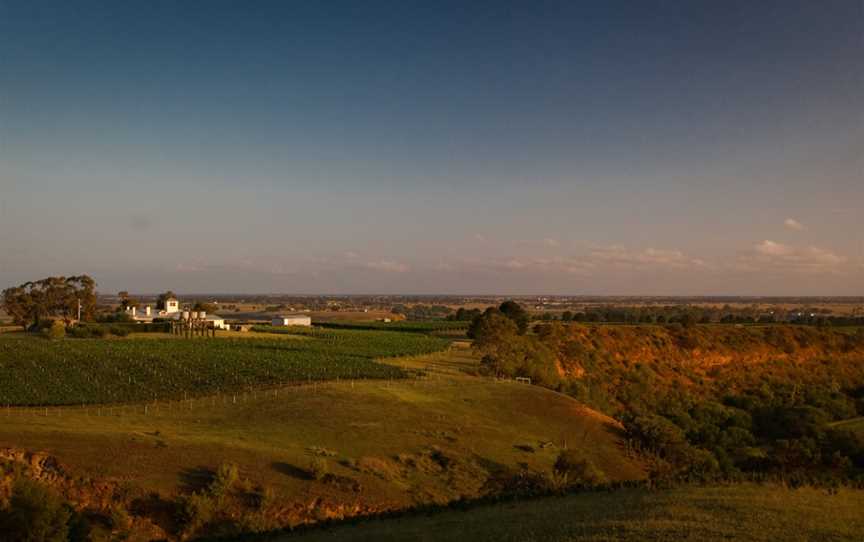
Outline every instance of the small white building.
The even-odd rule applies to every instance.
[[[144,307],[143,312],[139,312],[136,307],[127,308],[126,312],[135,322],[148,323],[152,322],[156,319],[167,320],[194,320],[206,322],[207,326],[212,328],[228,330],[230,326],[226,324],[224,318],[218,315],[210,315],[203,311],[180,311],[179,303],[178,299],[172,297],[165,300],[165,309],[153,309],[149,306]]]
[[[281,315],[273,318],[271,322],[272,326],[304,326],[308,327],[311,326],[311,317],[307,315]]]
[[[136,307],[127,307],[126,312],[133,320],[140,321],[152,321],[153,318],[169,318],[174,317],[180,312],[178,299],[174,297],[169,297],[165,302],[165,309],[154,309],[149,306],[144,307],[143,311],[139,311]]]

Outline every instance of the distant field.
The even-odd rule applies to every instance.
[[[835,494],[812,488],[792,490],[774,486],[739,485],[722,487],[699,487],[652,491],[642,490],[622,490],[499,504],[462,511],[458,510],[362,523],[287,535],[275,539],[281,542],[368,541],[398,541],[403,540],[436,541],[507,542],[640,541],[724,541],[729,540],[762,542],[836,540],[861,541],[864,537],[864,490],[841,490]]]
[[[424,354],[447,348],[448,341],[426,335],[377,331],[333,330],[317,330],[309,333],[307,340],[287,341],[276,338],[248,339],[70,339],[50,341],[37,337],[9,336],[0,339],[0,405],[65,405],[138,401],[200,395],[265,386],[343,378],[400,378],[406,374],[398,368],[375,362],[376,358]]]
[[[368,311],[303,311],[303,314],[310,316],[315,322],[361,321],[366,322],[379,320],[385,318],[395,319],[396,317],[391,312],[382,310],[370,310]],[[218,313],[228,319],[238,320],[265,321],[270,321],[272,318],[281,314],[295,312],[290,310],[280,311],[265,311],[264,307],[244,306],[239,311],[225,310],[219,310]]]
[[[434,321],[404,321],[382,322],[378,321],[364,322],[355,321],[323,322],[318,322],[319,327],[338,329],[382,330],[429,333],[466,330],[469,326],[470,322],[464,321],[456,321],[436,320]]]

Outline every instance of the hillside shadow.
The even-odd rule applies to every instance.
[[[313,477],[309,472],[305,470],[285,462],[274,462],[270,465],[272,469],[282,474],[301,480],[311,480]]]
[[[164,499],[155,493],[151,493],[149,496],[134,499],[130,504],[129,511],[134,515],[147,518],[164,531],[168,533],[176,532],[177,528],[176,520],[177,514],[176,505],[172,502]]]
[[[215,478],[215,472],[208,467],[202,466],[192,468],[188,468],[181,471],[179,476],[181,484],[180,490],[185,493],[190,493],[207,489],[212,483]]]

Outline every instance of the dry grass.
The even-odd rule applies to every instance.
[[[685,488],[663,491],[627,490],[542,499],[479,507],[466,511],[449,511],[427,515],[375,521],[281,537],[280,541],[322,542],[340,540],[381,542],[403,540],[434,541],[488,541],[549,542],[643,540],[666,541],[719,541],[732,540],[764,542],[785,541],[864,540],[864,490],[841,490],[835,494],[812,488],[792,490],[774,486],[740,485],[736,486],[705,488]]]

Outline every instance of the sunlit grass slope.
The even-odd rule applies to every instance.
[[[835,494],[812,488],[792,490],[774,486],[739,485],[734,486],[703,488],[699,487],[652,491],[636,489],[594,493],[484,506],[463,511],[453,510],[439,513],[373,521],[287,535],[277,539],[281,542],[370,541],[382,542],[409,540],[415,541],[528,542],[616,541],[724,541],[729,540],[763,542],[785,541],[864,540],[864,490],[841,490]]]
[[[279,496],[303,503],[321,496],[335,503],[360,502],[370,510],[382,510],[481,495],[488,477],[497,470],[526,467],[549,472],[562,445],[579,449],[613,480],[642,478],[641,466],[626,456],[612,420],[586,408],[570,398],[538,387],[437,373],[430,380],[364,381],[297,386],[245,395],[227,395],[177,402],[116,407],[0,409],[0,446],[46,452],[56,457],[70,472],[102,479],[126,481],[167,494],[181,489],[189,472],[202,469],[214,469],[224,462],[238,463],[244,476],[274,489]],[[359,495],[310,480],[304,473],[314,458],[323,456],[332,473],[357,480],[363,488]],[[448,460],[446,469],[423,463],[432,451]]]

